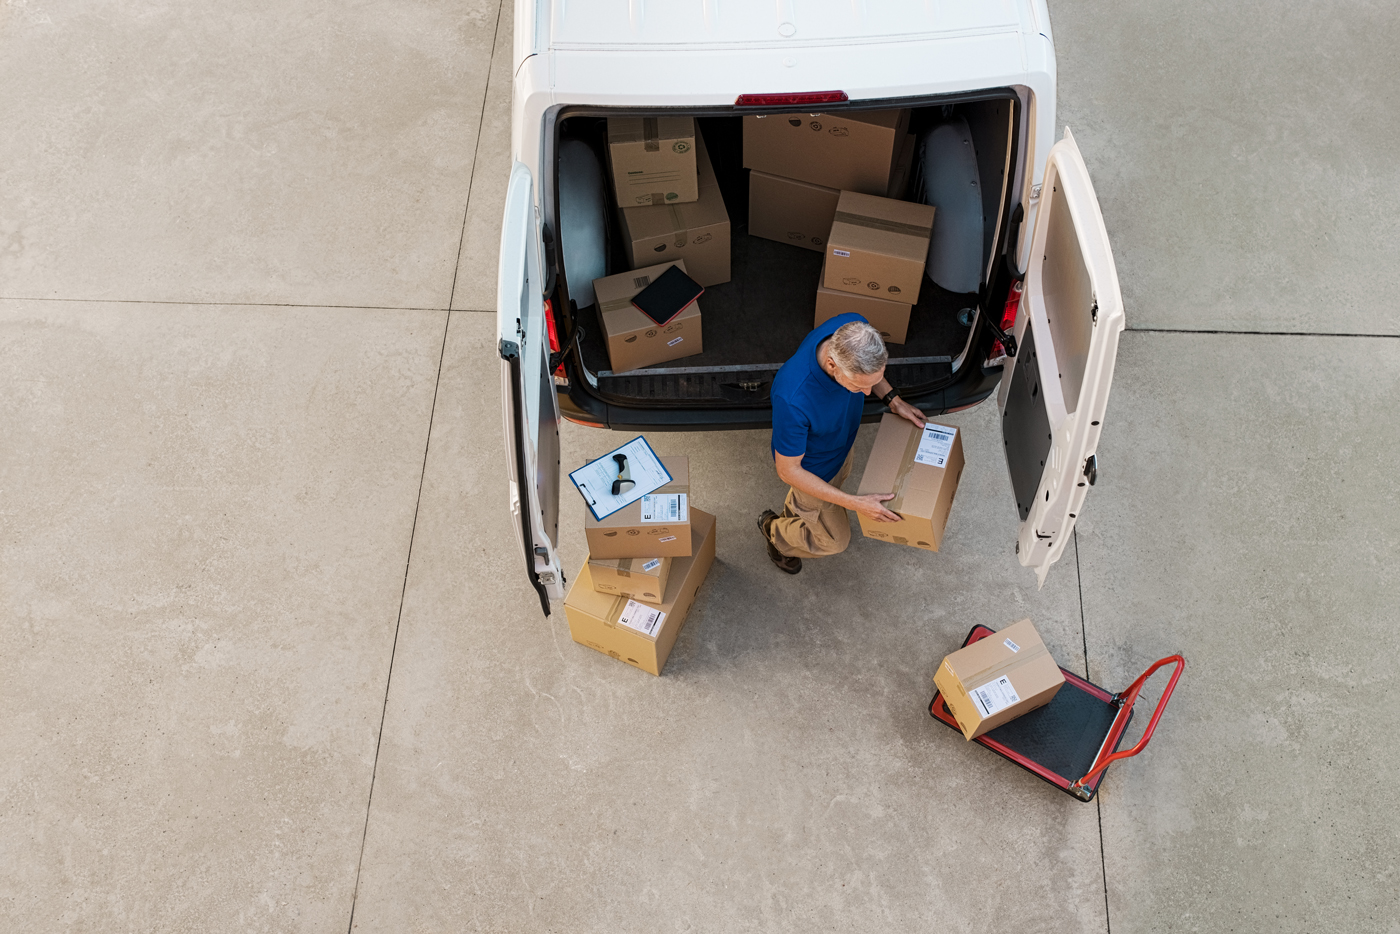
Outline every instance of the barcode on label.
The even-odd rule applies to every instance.
[[[688,494],[646,494],[641,499],[641,523],[657,524],[688,521]]]
[[[972,690],[970,694],[983,718],[988,717],[1020,701],[1020,699],[1007,677],[1003,676]]]
[[[666,614],[660,610],[629,599],[618,619],[618,624],[640,632],[648,636],[654,636],[664,620]]]
[[[675,536],[669,536],[658,539],[658,543],[665,543],[676,540],[678,538]]]
[[[1009,638],[1004,640],[1004,645],[1010,649],[1014,653],[1019,653],[1019,646]]]
[[[642,571],[649,572],[659,567],[662,559],[656,558],[645,563],[642,567]]]
[[[674,346],[684,340],[684,337],[679,337],[667,342],[667,346]]]
[[[634,287],[640,290],[650,284],[650,276],[641,276],[639,277],[634,277],[633,282]]]
[[[838,249],[833,249],[833,255],[843,257],[849,257],[851,252]]]

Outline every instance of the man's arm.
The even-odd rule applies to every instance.
[[[900,516],[884,507],[883,503],[894,498],[895,493],[858,495],[848,494],[802,467],[802,456],[788,456],[775,452],[775,461],[778,474],[781,480],[790,486],[812,496],[857,512],[876,521],[900,521]]]
[[[926,419],[922,411],[906,402],[900,397],[896,397],[890,404],[891,412],[908,420],[920,428],[924,427]],[[887,379],[883,379],[870,390],[870,395],[877,399],[881,398],[893,389]]]

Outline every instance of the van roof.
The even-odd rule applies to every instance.
[[[957,35],[971,35],[1019,30],[1021,22],[1020,0],[877,0],[777,0],[771,3],[731,0],[539,0],[538,13],[549,31],[549,46],[555,49],[636,49],[651,48],[784,47],[817,44],[903,41]]]

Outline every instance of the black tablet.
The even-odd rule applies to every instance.
[[[632,299],[632,304],[661,326],[666,324],[697,299],[704,292],[704,288],[692,279],[677,266],[672,265]]]

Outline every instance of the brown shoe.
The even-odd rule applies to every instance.
[[[802,562],[800,558],[782,555],[775,546],[772,541],[770,530],[772,522],[779,516],[771,510],[766,510],[758,517],[758,526],[765,539],[769,558],[777,568],[789,574],[798,574],[802,568]]]

